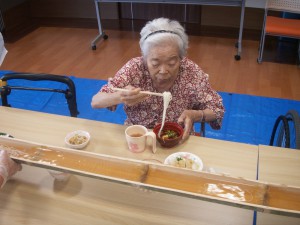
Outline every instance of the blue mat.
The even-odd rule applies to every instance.
[[[275,120],[280,115],[286,114],[288,110],[294,109],[300,113],[300,102],[286,99],[271,98],[229,93],[219,92],[223,99],[226,111],[221,130],[212,130],[208,124],[206,127],[206,137],[237,142],[252,144],[261,144],[268,145]],[[123,124],[126,117],[122,104],[118,106],[116,111],[112,112],[106,109],[92,109],[90,104],[92,96],[99,90],[101,86],[108,81],[103,80],[85,79],[71,76],[76,86],[78,107],[79,113],[78,117],[88,119],[114,123]],[[66,100],[62,94],[49,92],[41,92],[14,90],[9,96],[9,102],[13,107],[68,116],[70,115],[69,111],[67,107]],[[8,82],[10,86],[19,85],[34,86],[35,82],[20,80],[12,80]],[[57,88],[63,87],[64,84],[53,82],[44,82],[38,82],[46,87]],[[10,71],[0,71],[1,75]],[[195,129],[199,129],[198,125]]]

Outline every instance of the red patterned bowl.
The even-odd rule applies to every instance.
[[[183,129],[179,124],[172,122],[165,122],[163,129],[160,136],[159,137],[158,133],[161,127],[161,124],[157,124],[153,129],[153,131],[156,135],[156,137],[161,146],[166,148],[170,148],[175,146],[178,145],[178,144],[182,138],[183,133]]]

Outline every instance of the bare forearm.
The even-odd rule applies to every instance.
[[[93,96],[91,104],[92,108],[105,108],[120,104],[121,103],[122,103],[121,99],[120,94],[119,92],[109,93],[98,92],[97,94]]]
[[[118,105],[118,104],[123,103],[129,106],[132,106],[139,103],[143,101],[149,97],[148,94],[140,93],[141,89],[139,88],[135,88],[131,86],[127,86],[126,89],[128,90],[124,91],[119,91],[112,93],[108,93],[98,92],[92,99],[92,100],[91,104],[93,108],[105,108]]]

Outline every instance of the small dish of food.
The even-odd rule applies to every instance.
[[[154,127],[153,131],[156,135],[156,137],[158,141],[162,147],[170,148],[175,146],[179,143],[182,138],[183,133],[183,129],[179,124],[172,122],[166,122],[163,127],[162,131],[160,135],[158,134],[161,127],[161,124],[159,124]]]
[[[68,180],[70,178],[71,174],[65,172],[53,170],[48,170],[49,174],[54,178],[55,178],[55,180],[62,182],[64,182]]]
[[[184,168],[201,171],[202,169],[203,171],[203,163],[201,159],[197,156],[194,154],[187,152],[178,152],[173,154],[172,154],[167,157],[164,162],[164,164],[182,168]]]
[[[69,132],[65,138],[65,142],[68,147],[75,149],[83,149],[89,143],[90,139],[90,134],[86,131],[80,130],[76,130],[78,131]]]

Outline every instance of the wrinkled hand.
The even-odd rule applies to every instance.
[[[4,184],[5,182],[5,181],[16,173],[16,172],[21,170],[22,168],[21,164],[17,163],[11,159],[6,151],[2,150],[0,150],[0,176],[2,176],[4,180]]]
[[[196,117],[197,119],[197,111],[193,110],[184,110],[180,117],[179,117],[177,122],[182,125],[184,126],[184,131],[181,143],[188,139],[188,138],[190,134],[193,129],[193,125],[195,120]]]
[[[150,95],[140,93],[141,89],[140,88],[136,88],[131,86],[128,86],[125,88],[131,91],[125,91],[121,92],[121,101],[125,104],[129,106],[132,106],[148,98],[149,96]]]

